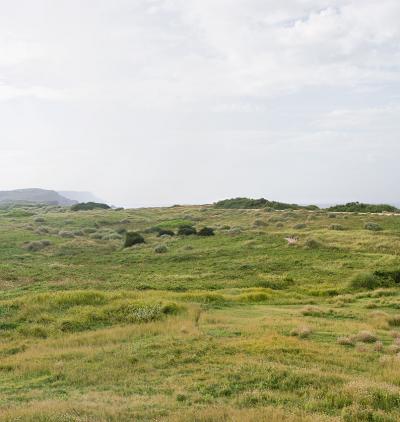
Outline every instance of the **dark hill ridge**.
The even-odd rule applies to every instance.
[[[21,203],[26,204],[36,203],[46,204],[66,206],[70,206],[78,202],[67,198],[52,190],[41,189],[35,188],[30,189],[21,189],[6,191],[0,191],[0,204],[12,204],[16,203],[21,204]]]

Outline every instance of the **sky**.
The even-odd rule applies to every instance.
[[[22,0],[0,0],[0,190],[35,187],[59,190],[88,190],[112,204],[126,206],[147,206],[208,203],[225,198],[243,196],[302,203],[326,203],[356,201],[400,203],[400,0]]]

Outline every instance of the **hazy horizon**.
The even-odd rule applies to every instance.
[[[354,201],[400,204],[398,162],[400,155],[400,2],[396,0],[284,0],[277,2],[270,0],[123,0],[56,1],[0,0],[0,177],[0,191],[33,187],[64,191],[88,191],[116,206],[146,206],[211,203],[221,199],[241,196],[270,199],[293,203],[340,203]]]

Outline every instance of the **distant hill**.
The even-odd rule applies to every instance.
[[[57,191],[49,190],[34,188],[30,189],[22,189],[6,191],[0,191],[0,205],[3,204],[39,204],[37,203],[54,205],[69,206],[74,204],[78,202],[60,195]]]
[[[266,199],[262,198],[258,199],[244,198],[233,198],[219,201],[214,204],[215,208],[234,209],[254,209],[269,208],[277,210],[294,209],[318,209],[316,205],[303,206],[296,204],[290,204],[274,201],[270,201]]]
[[[104,200],[96,196],[90,192],[84,191],[58,191],[58,193],[64,197],[74,201],[76,201],[80,203],[92,202],[99,203],[107,203]]]

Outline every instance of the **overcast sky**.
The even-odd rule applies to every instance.
[[[354,200],[400,202],[400,0],[12,0],[0,0],[0,189],[39,187],[60,190],[88,190],[116,205],[134,206],[203,203],[234,196],[262,197],[293,202],[330,202]]]

